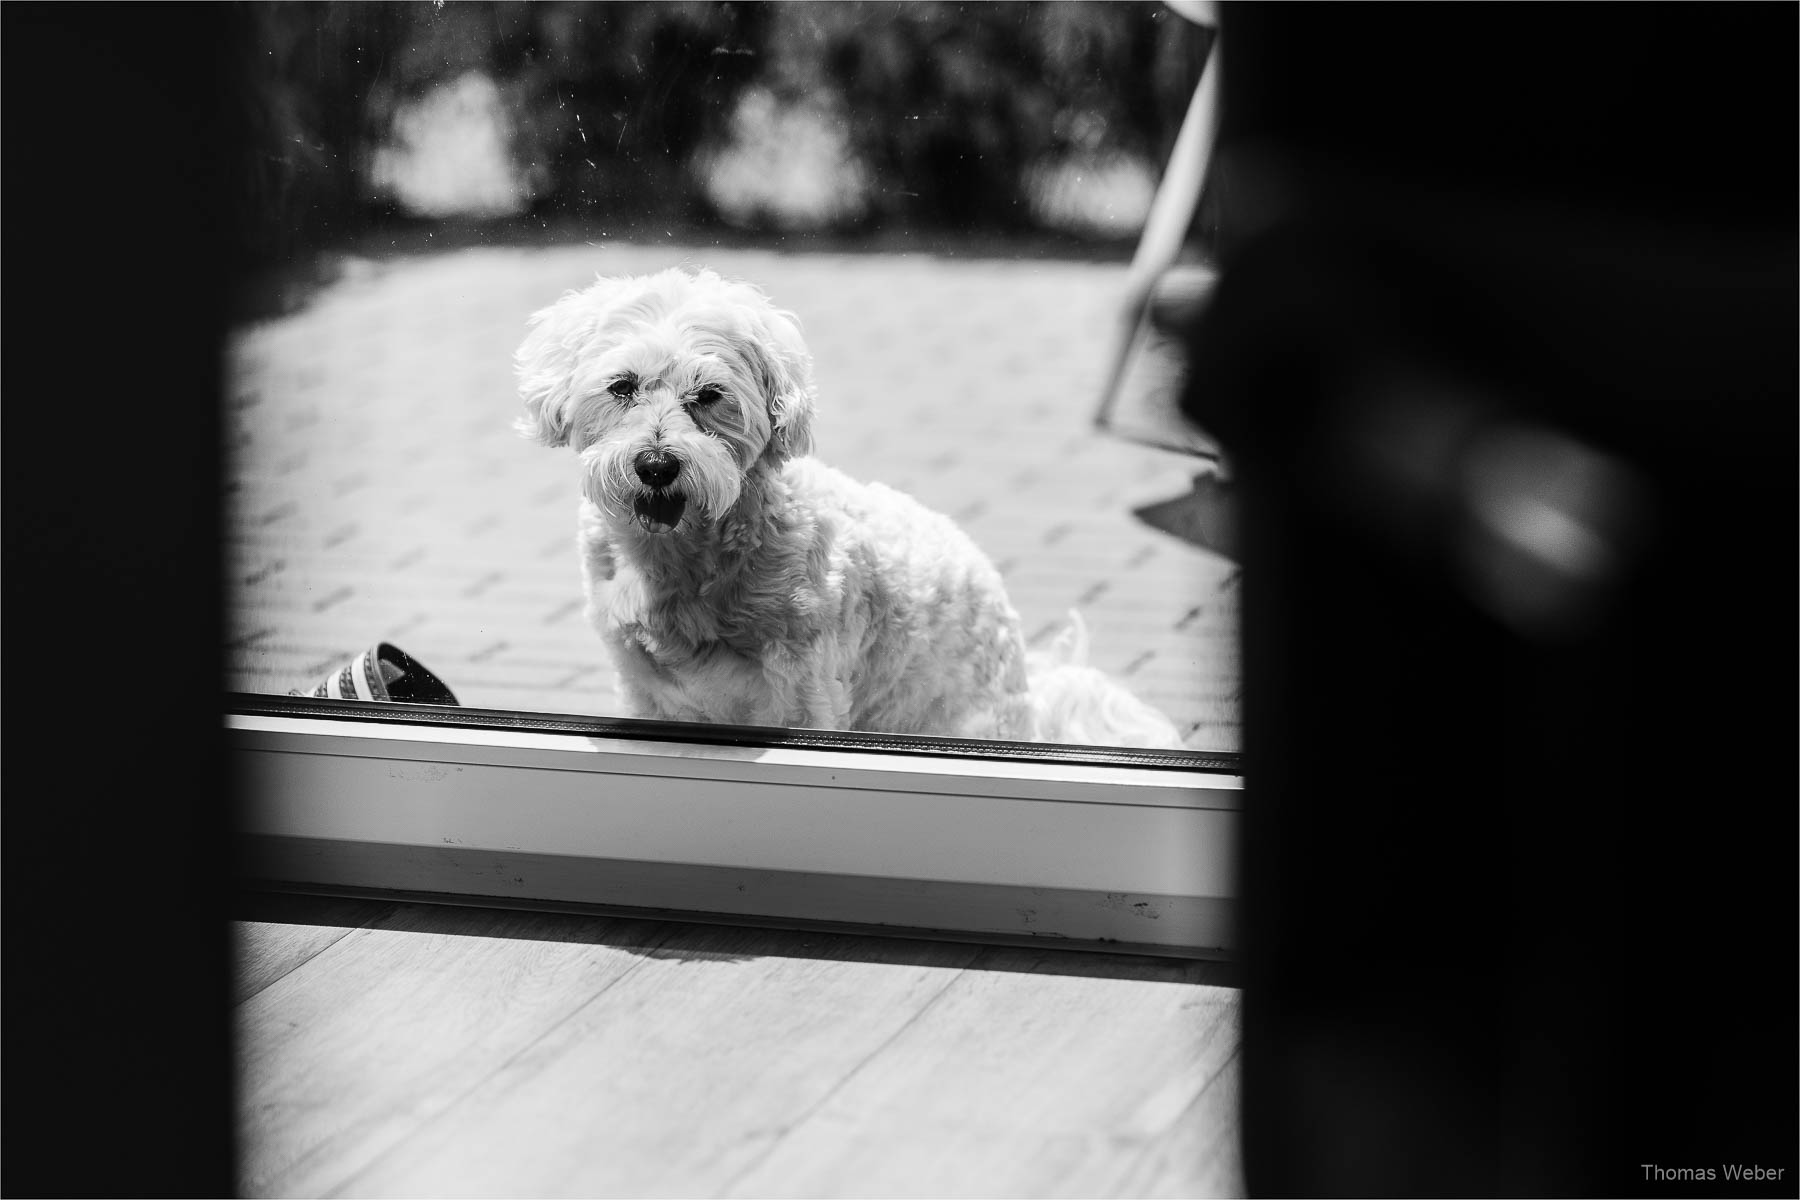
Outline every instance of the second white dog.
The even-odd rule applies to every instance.
[[[526,433],[551,446],[571,445],[581,461],[580,545],[589,619],[607,641],[630,715],[660,719],[1092,744],[1179,747],[1173,725],[1082,662],[1084,636],[1077,621],[1055,654],[1027,657],[1018,617],[992,564],[952,521],[883,484],[859,484],[810,456],[816,399],[808,353],[792,315],[774,309],[760,290],[706,271],[669,270],[650,277],[604,279],[536,314],[516,358]]]

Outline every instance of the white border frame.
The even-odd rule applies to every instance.
[[[232,712],[225,730],[240,797],[236,823],[245,877],[258,886],[555,908],[634,909],[698,919],[861,928],[890,933],[1000,941],[1055,940],[1059,945],[1213,958],[1230,952],[1235,845],[1242,787],[1237,775],[1189,769],[847,749],[695,743],[595,734]]]

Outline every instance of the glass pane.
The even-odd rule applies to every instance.
[[[1014,650],[1063,655],[1077,612],[1095,674],[1030,670],[1063,704],[1103,711],[1121,689],[1161,714],[1194,749],[1236,750],[1238,672],[1234,564],[1169,515],[1208,460],[1095,428],[1121,335],[1126,264],[1200,72],[1207,33],[1161,5],[249,5],[244,20],[245,99],[263,132],[245,181],[247,251],[256,266],[228,349],[229,685],[237,691],[358,690],[483,708],[644,716],[621,686],[602,630],[586,620],[577,513],[603,439],[634,437],[622,517],[638,535],[665,533],[657,562],[678,558],[698,581],[723,560],[688,535],[715,515],[685,493],[765,463],[769,395],[712,394],[758,361],[751,347],[689,339],[604,398],[620,339],[585,340],[564,368],[575,446],[544,446],[513,428],[525,415],[514,359],[536,313],[603,278],[632,279],[680,267],[748,282],[797,319],[814,381],[813,457],[857,481],[882,483],[952,521],[971,545],[908,518],[876,534],[859,493],[808,496],[886,589],[786,639],[767,608],[741,598],[760,591],[794,595],[760,574],[732,604],[714,605],[735,631],[659,661],[703,707],[760,670],[765,678],[836,680],[845,693],[812,698],[856,728],[908,707],[871,703],[885,690],[941,693],[920,710],[943,716],[973,689],[1005,689]],[[889,732],[1016,734],[1016,726],[911,717]],[[648,552],[615,546],[628,568],[603,590],[600,610],[632,615],[621,581]],[[759,415],[728,420],[710,405],[755,405]],[[688,483],[656,478],[665,450]],[[615,402],[649,425],[594,415]],[[746,320],[757,302],[738,295],[726,306]],[[681,621],[706,607],[697,581]],[[764,629],[762,650],[744,640],[746,626]]]

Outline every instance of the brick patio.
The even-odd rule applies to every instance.
[[[1235,565],[1140,523],[1131,508],[1186,491],[1196,460],[1121,442],[1091,430],[1125,268],[1115,264],[898,255],[806,254],[611,243],[549,247],[463,249],[379,262],[357,260],[298,312],[241,329],[230,350],[227,498],[231,616],[227,634],[228,689],[286,693],[377,641],[394,641],[438,673],[468,706],[593,715],[618,712],[598,637],[582,622],[575,540],[575,458],[516,436],[511,357],[530,313],[601,274],[640,273],[688,262],[754,281],[802,319],[821,391],[817,453],[859,479],[884,481],[955,517],[1000,566],[1032,640],[1052,635],[1070,608],[1081,611],[1093,637],[1093,661],[1176,719],[1194,749],[1238,749]]]

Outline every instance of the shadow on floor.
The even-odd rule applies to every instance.
[[[604,945],[643,957],[690,962],[746,962],[771,957],[857,962],[1238,987],[1238,970],[1233,963],[1009,944],[1005,945],[743,923],[713,924],[649,916],[606,915],[309,894],[245,891],[234,897],[230,915],[239,921],[354,928],[369,927],[424,934]]]

